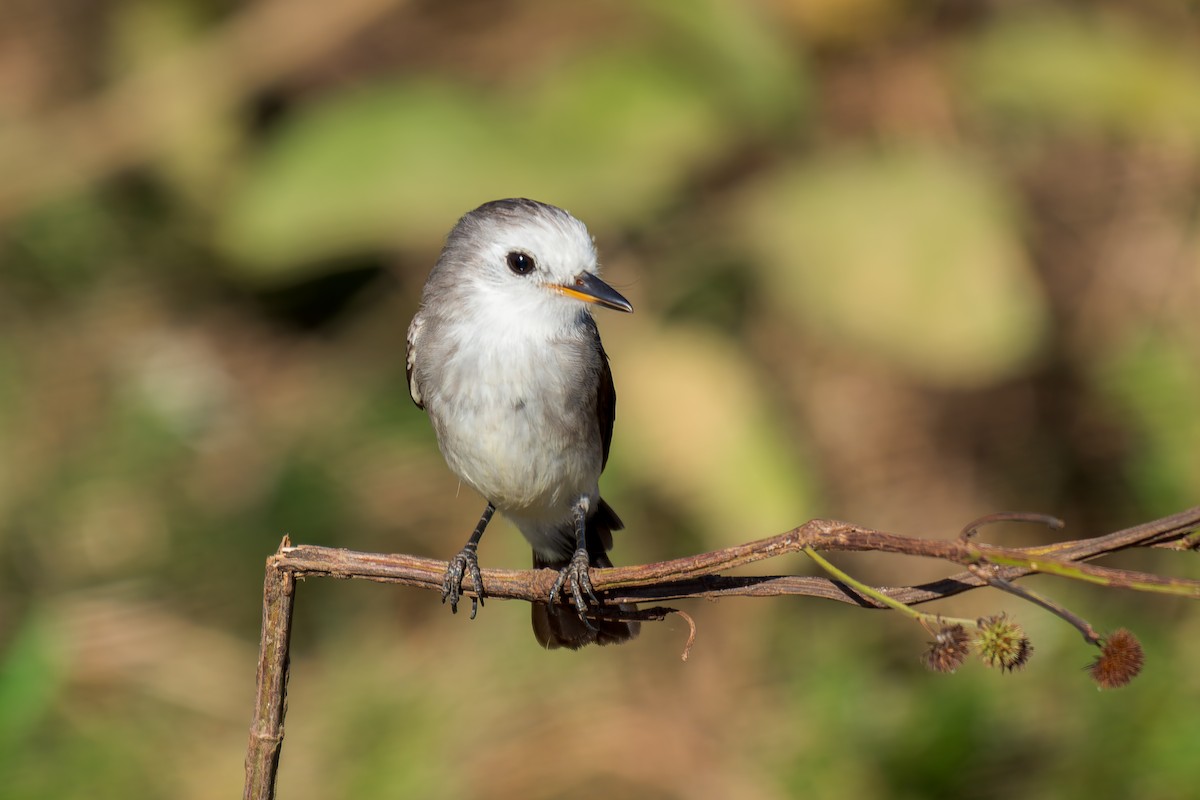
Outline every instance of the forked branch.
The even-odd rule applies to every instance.
[[[814,520],[780,535],[703,554],[645,565],[592,570],[591,581],[602,602],[658,603],[689,598],[798,595],[825,598],[869,608],[892,608],[913,617],[936,635],[926,661],[936,669],[955,669],[969,648],[968,627],[980,631],[975,642],[987,662],[1009,669],[1022,665],[1032,649],[1018,626],[1001,616],[978,621],[942,619],[911,607],[988,585],[1007,591],[1054,612],[1081,630],[1087,640],[1103,649],[1091,670],[1100,685],[1121,686],[1141,668],[1141,648],[1127,630],[1101,637],[1081,618],[1047,598],[1016,586],[1013,581],[1033,573],[1049,574],[1114,587],[1200,599],[1200,581],[1106,567],[1087,562],[1121,550],[1150,547],[1183,550],[1200,549],[1200,506],[1165,518],[1101,536],[1022,548],[1003,547],[976,541],[978,527],[997,520],[1056,522],[1040,515],[992,515],[967,526],[956,539],[928,539],[878,531],[835,520]],[[292,599],[297,579],[326,576],[393,583],[441,592],[447,562],[414,556],[367,553],[307,545],[292,546],[286,538],[278,551],[267,560],[257,702],[247,759],[246,799],[272,798],[282,739]],[[938,559],[965,567],[963,571],[937,581],[911,586],[870,587],[855,581],[815,552],[883,552]],[[545,601],[557,574],[552,570],[486,570],[481,570],[486,598]],[[834,578],[785,575],[733,576],[719,573],[759,561],[808,551]],[[659,619],[674,609],[644,608],[638,618]]]

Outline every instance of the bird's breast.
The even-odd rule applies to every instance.
[[[583,342],[500,335],[489,341],[461,341],[446,349],[436,380],[421,382],[426,388],[426,405],[437,433],[440,447],[451,469],[501,510],[539,517],[562,518],[581,494],[595,494],[601,469],[601,445],[595,405],[600,356]]]

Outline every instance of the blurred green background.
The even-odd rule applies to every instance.
[[[0,38],[0,795],[15,798],[208,798],[238,796],[253,694],[263,562],[281,540],[446,558],[460,547],[482,506],[444,467],[425,416],[409,402],[402,368],[405,330],[443,237],[460,214],[491,198],[525,195],[566,207],[591,226],[609,280],[635,304],[635,315],[599,315],[620,398],[613,456],[601,486],[628,524],[613,553],[620,565],[675,557],[781,532],[817,515],[923,536],[952,536],[974,516],[1006,508],[1059,514],[1075,537],[1106,532],[1200,503],[1200,7],[1192,0],[1081,3],[858,0],[554,3],[543,0],[425,1],[5,0]],[[961,617],[1012,609],[1033,637],[1037,653],[1024,673],[1003,676],[973,662],[952,676],[928,674],[919,661],[927,635],[897,618],[802,598],[685,604],[700,626],[691,660],[682,664],[683,622],[650,625],[632,646],[571,654],[537,649],[523,603],[490,602],[475,622],[451,614],[429,593],[361,583],[310,581],[299,588],[289,713],[279,786],[281,797],[612,798],[1188,798],[1199,784],[1200,609],[1190,604],[1040,580],[1030,581],[1105,629],[1131,626],[1147,646],[1146,673],[1125,690],[1098,693],[1081,670],[1094,654],[1069,627],[1039,611],[981,591],[944,604]],[[837,560],[872,582],[913,582],[949,572],[941,564],[845,555]],[[525,567],[529,548],[500,521],[481,547],[485,566]],[[1137,554],[1118,563],[1200,578],[1194,555]],[[1047,539],[1043,530],[991,529],[986,534],[1016,544]],[[798,558],[764,570],[812,571]]]

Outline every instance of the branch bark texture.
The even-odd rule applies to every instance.
[[[644,565],[592,570],[591,581],[601,601],[651,603],[691,598],[750,597],[797,595],[823,598],[870,608],[885,608],[881,602],[831,578],[787,575],[733,576],[718,573],[759,561],[812,549],[825,552],[883,552],[938,559],[962,566],[965,570],[940,580],[919,585],[878,587],[880,594],[909,606],[944,598],[985,586],[1003,584],[1034,573],[1051,574],[1108,586],[1200,598],[1200,581],[1105,567],[1086,562],[1123,550],[1150,547],[1184,550],[1200,549],[1200,509],[1200,505],[1177,514],[1105,535],[1030,547],[1010,548],[977,542],[966,534],[953,539],[929,539],[879,531],[836,520],[817,519],[779,535],[707,553]],[[410,555],[368,553],[309,545],[292,546],[286,538],[278,551],[267,560],[256,707],[246,765],[245,800],[273,799],[286,707],[286,684],[292,603],[297,578],[328,577],[359,579],[410,586],[440,593],[447,562]],[[485,597],[544,602],[556,577],[554,570],[482,570]],[[648,618],[661,618],[669,609],[647,609]],[[462,587],[467,596],[475,594],[469,586]]]

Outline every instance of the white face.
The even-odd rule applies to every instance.
[[[631,310],[628,303],[596,276],[599,270],[594,244],[584,224],[561,209],[527,200],[510,200],[487,204],[465,216],[452,232],[437,269],[445,271],[438,281],[469,305],[500,303],[514,314],[550,315],[565,319],[578,315],[584,304],[594,303],[621,310]]]
[[[483,255],[489,271],[495,273],[494,280],[514,286],[529,285],[553,296],[564,297],[555,287],[572,286],[582,273],[597,274],[599,268],[594,244],[584,224],[573,217],[562,213],[528,213],[512,218],[500,218],[493,221],[489,243]]]

